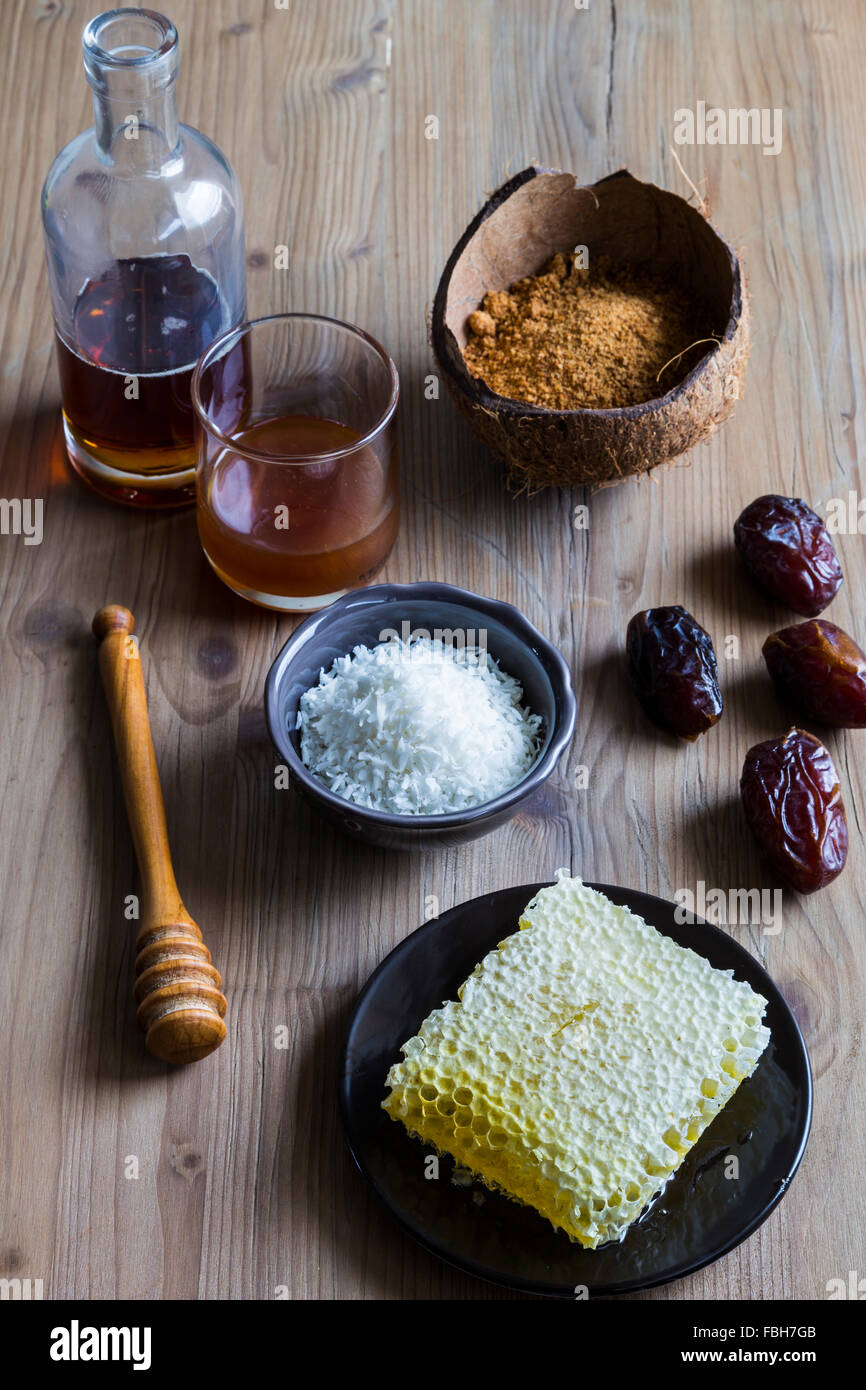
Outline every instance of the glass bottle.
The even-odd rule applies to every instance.
[[[236,177],[222,153],[201,133],[177,121],[178,36],[172,21],[150,10],[116,9],[92,19],[83,32],[84,67],[94,98],[95,126],[72,140],[55,159],[42,191],[42,213],[60,375],[64,434],[70,461],[81,477],[101,494],[137,506],[175,506],[194,501],[194,415],[189,392],[197,358],[219,334],[243,321],[245,310],[245,262],[241,193]]]

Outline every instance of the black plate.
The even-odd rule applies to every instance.
[[[704,922],[678,925],[673,905],[644,893],[603,885],[590,885],[639,915],[665,935],[703,955],[714,967],[731,970],[769,1000],[765,1020],[773,1036],[757,1067],[692,1148],[675,1175],[621,1241],[592,1251],[574,1244],[535,1212],[477,1184],[467,1189],[452,1184],[452,1161],[441,1159],[439,1180],[425,1178],[426,1149],[382,1110],[386,1073],[429,1012],[451,998],[484,955],[517,929],[520,914],[542,884],[510,888],[461,904],[415,931],[384,960],[363,989],[350,1022],[340,1082],[341,1109],[347,1140],[358,1167],[401,1224],[429,1251],[469,1273],[508,1287],[541,1295],[574,1298],[577,1286],[586,1286],[591,1296],[646,1289],[695,1271],[724,1255],[755,1231],[780,1201],[804,1154],[812,1112],[812,1076],[804,1042],[790,1009],[762,966],[725,932]],[[738,1159],[739,1177],[726,1176],[727,1156]]]

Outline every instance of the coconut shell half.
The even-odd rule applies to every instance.
[[[748,298],[738,256],[707,219],[682,198],[621,171],[582,188],[572,174],[532,167],[515,176],[490,198],[454,248],[439,283],[432,315],[432,346],[451,395],[475,434],[505,463],[510,485],[520,492],[550,486],[599,485],[647,471],[686,452],[709,435],[730,414],[740,395],[749,348]],[[557,252],[569,252],[580,244],[588,247],[589,263],[602,254],[639,272],[643,269],[676,282],[700,303],[711,334],[721,339],[678,384],[658,399],[617,409],[554,410],[498,396],[469,372],[462,354],[468,338],[467,320],[489,291],[502,290],[540,270]]]

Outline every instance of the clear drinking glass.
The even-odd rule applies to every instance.
[[[69,143],[55,159],[42,191],[44,235],[55,327],[66,443],[72,465],[92,487],[115,500],[143,506],[176,505],[194,500],[195,434],[190,389],[193,367],[210,341],[245,317],[245,265],[241,194],[235,175],[220,151],[201,133],[177,121],[178,34],[170,20],[150,10],[118,9],[101,14],[86,26],[83,36],[85,74],[93,90],[94,126]]]
[[[199,425],[196,483],[198,531],[205,555],[220,578],[237,593],[266,607],[299,613],[324,607],[351,589],[367,584],[383,565],[396,539],[399,521],[398,469],[394,419],[399,390],[397,370],[385,349],[361,329],[332,319],[308,314],[284,314],[254,320],[228,332],[207,348],[194,373],[191,394]]]

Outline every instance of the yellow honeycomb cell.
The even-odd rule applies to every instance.
[[[388,1075],[384,1110],[416,1137],[453,1158],[482,1182],[531,1207],[587,1248],[622,1236],[757,1063],[770,1038],[762,1020],[766,1001],[728,971],[720,971],[577,879],[563,877],[528,904],[517,931],[487,955],[460,988],[458,998],[431,1012]]]

